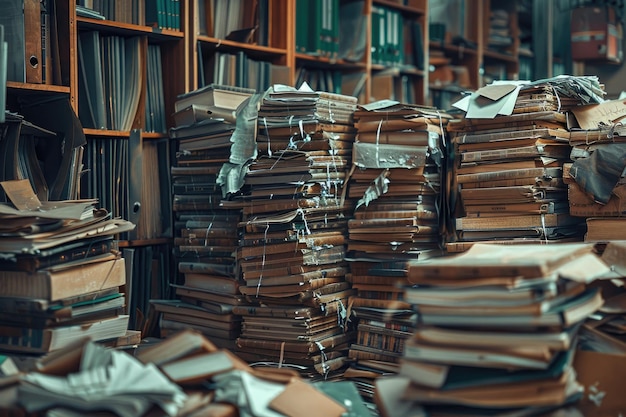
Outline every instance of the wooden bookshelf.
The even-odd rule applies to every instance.
[[[465,36],[470,45],[460,45],[447,38],[444,42],[430,42],[430,12],[432,0],[336,0],[316,3],[332,4],[330,13],[337,16],[341,27],[344,23],[341,11],[351,5],[361,10],[357,17],[362,20],[363,46],[364,54],[356,61],[339,57],[332,53],[316,54],[300,50],[297,41],[299,28],[298,11],[305,3],[298,0],[256,0],[251,2],[195,0],[180,0],[179,23],[178,29],[77,16],[75,2],[68,0],[58,0],[56,9],[60,75],[41,84],[15,81],[8,82],[8,93],[10,97],[34,92],[68,94],[74,110],[79,111],[79,84],[78,35],[86,30],[126,37],[139,36],[145,39],[146,44],[160,44],[164,53],[163,75],[166,98],[166,117],[171,125],[172,104],[178,94],[187,92],[214,81],[208,68],[218,53],[235,54],[266,63],[281,69],[274,78],[290,84],[296,84],[308,78],[299,76],[304,69],[318,76],[326,71],[336,73],[336,79],[355,77],[360,74],[364,78],[362,101],[367,102],[381,94],[374,94],[377,87],[376,77],[394,74],[389,82],[396,84],[407,81],[413,88],[409,97],[392,97],[405,101],[428,103],[430,99],[429,85],[442,86],[429,81],[429,52],[441,53],[450,60],[452,65],[466,67],[470,83],[469,88],[475,89],[484,84],[484,75],[489,66],[499,66],[508,78],[515,78],[519,72],[519,59],[529,55],[529,51],[520,47],[520,27],[525,24],[517,18],[517,1],[489,0],[474,2],[464,10]],[[394,16],[387,23],[403,26],[403,53],[410,55],[405,45],[409,40],[416,41],[406,26],[416,24],[421,26],[422,58],[419,66],[411,56],[400,62],[379,62],[370,52],[378,46],[376,17],[381,10]],[[512,42],[506,51],[492,49],[489,45],[489,24],[491,12],[497,9],[508,10]],[[224,32],[223,25],[238,14],[254,28],[251,34],[236,35]],[[334,91],[350,94],[349,88],[341,88],[341,82],[334,86]],[[145,121],[139,116],[133,128],[143,128]],[[215,21],[218,14],[226,18],[225,22]],[[449,19],[457,18],[450,13]],[[454,0],[443,0],[444,4]]]
[[[438,67],[430,84],[431,90],[430,99],[441,97],[442,91],[447,91],[459,98],[458,92],[462,90],[475,90],[495,80],[516,80],[520,78],[520,61],[533,57],[532,51],[522,44],[522,36],[527,36],[531,29],[530,14],[523,0],[484,0],[470,3],[456,0],[445,0],[441,1],[429,0],[432,5],[431,21],[437,31],[429,35],[430,56],[431,64],[434,56],[440,60],[444,58],[449,62],[438,65],[447,66],[454,71],[441,75],[446,70]],[[523,71],[523,78],[528,79],[529,71]],[[442,103],[436,100],[435,105]],[[445,33],[438,32],[445,29]]]

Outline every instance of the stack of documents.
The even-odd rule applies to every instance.
[[[451,116],[434,108],[405,104],[389,100],[384,100],[361,106],[354,116],[358,132],[353,149],[352,168],[350,173],[348,197],[356,201],[354,214],[348,222],[348,259],[351,269],[350,281],[357,294],[349,301],[358,320],[358,340],[350,346],[350,357],[355,360],[348,374],[354,378],[363,395],[373,396],[371,376],[375,376],[392,370],[399,360],[407,337],[410,333],[413,313],[408,303],[404,302],[401,286],[406,284],[406,262],[410,259],[422,259],[441,254],[444,232],[444,198],[441,190],[445,171],[444,155],[445,151],[444,128]]]
[[[486,86],[455,104],[466,111],[465,117],[448,123],[448,130],[453,137],[454,155],[449,194],[455,220],[456,240],[463,242],[494,240],[559,241],[563,239],[580,239],[584,230],[584,222],[568,214],[567,186],[563,181],[563,166],[570,161],[569,126],[566,112],[583,104],[602,100],[588,84],[593,85],[594,79],[582,77],[558,78],[531,83],[503,82]]]
[[[352,115],[356,107],[356,97],[313,91],[305,85],[298,90],[277,84],[264,95],[258,114],[259,136],[257,142],[259,156],[249,164],[241,191],[222,204],[226,207],[240,209],[244,215],[240,224],[241,237],[237,257],[244,283],[239,289],[253,306],[236,309],[243,319],[241,336],[238,340],[239,354],[250,362],[264,361],[280,366],[296,365],[302,374],[314,378],[339,373],[346,363],[348,343],[354,335],[346,330],[348,297],[353,293],[345,277],[348,271],[345,261],[346,224],[353,207],[343,198],[346,174],[350,166],[350,155],[354,134]]]
[[[579,399],[583,392],[572,366],[576,350],[576,338],[581,324],[604,304],[600,290],[588,284],[603,277],[611,269],[594,251],[593,245],[578,243],[555,245],[516,244],[500,245],[475,243],[467,252],[455,256],[408,264],[408,278],[413,286],[405,288],[405,300],[412,304],[417,316],[415,332],[406,342],[397,379],[405,382],[401,396],[403,400],[420,404],[428,410],[428,415],[505,415],[528,415],[557,408]]]
[[[588,229],[584,240],[598,242],[626,239],[624,216],[626,209],[624,205],[626,190],[626,179],[624,175],[626,167],[626,132],[621,121],[626,114],[626,106],[622,100],[608,100],[602,103],[581,106],[573,110],[577,125],[571,132],[570,140],[573,162],[565,166],[565,178],[568,185],[570,213],[586,221]]]
[[[39,354],[59,349],[82,337],[90,337],[95,340],[115,339],[125,335],[128,328],[129,316],[124,314],[125,298],[120,289],[126,282],[126,272],[123,259],[113,245],[113,236],[132,229],[135,225],[122,219],[111,219],[106,210],[97,209],[97,200],[49,201],[41,202],[34,193],[28,180],[2,181],[4,191],[12,203],[1,203],[0,208],[1,229],[0,246],[0,314],[2,322],[0,329],[0,351]]]
[[[444,158],[445,147],[443,130],[451,116],[432,108],[422,108],[386,100],[363,106],[355,114],[358,133],[354,144],[348,196],[357,200],[354,217],[349,223],[349,250],[357,256],[365,256],[369,253],[377,257],[397,258],[401,255],[414,258],[422,252],[441,247],[441,222],[443,211],[442,181],[445,169]]]
[[[177,301],[153,300],[152,307],[158,312],[161,336],[165,337],[184,328],[193,328],[210,338],[218,346],[231,349],[235,346],[234,342],[240,332],[240,320],[232,314],[233,307],[243,303],[243,298],[239,291],[240,278],[235,265],[238,242],[237,227],[241,217],[240,210],[232,210],[222,206],[223,190],[218,181],[222,168],[231,158],[231,138],[237,126],[237,109],[251,97],[254,90],[212,84],[180,96],[176,102],[175,127],[170,130],[170,136],[176,145],[175,163],[171,168],[175,222],[175,234],[174,241],[178,272],[182,279],[174,286]]]

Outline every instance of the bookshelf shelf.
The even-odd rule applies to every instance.
[[[86,136],[91,137],[103,137],[118,138],[124,139],[129,137],[130,133],[129,131],[108,130],[104,129],[100,129],[84,128],[83,130]],[[143,132],[141,137],[145,140],[154,140],[168,138],[168,135],[165,133]]]
[[[253,53],[257,56],[262,54],[274,56],[282,56],[287,54],[287,50],[285,49],[246,43],[241,43],[225,39],[219,39],[207,36],[198,36],[197,41],[201,42],[205,45],[214,47],[216,52],[222,49],[230,52],[238,50],[242,50]]]
[[[139,25],[107,20],[102,20],[84,17],[76,17],[80,30],[95,30],[106,33],[116,34],[129,36],[143,34],[152,38],[164,40],[181,39],[185,37],[185,33],[181,31],[177,31],[168,29],[163,29],[155,27]]]
[[[499,60],[504,62],[517,63],[518,59],[518,58],[509,54],[507,54],[495,51],[489,50],[485,50],[483,54],[483,57],[489,59],[495,60]]]
[[[310,55],[302,53],[296,53],[295,56],[296,61],[300,61],[305,62],[309,65],[313,65],[324,66],[332,65],[340,68],[337,69],[355,70],[357,69],[366,70],[366,64],[361,62],[354,62],[348,61],[341,59],[334,59],[327,57],[323,57]]]
[[[67,86],[63,86],[48,84],[44,84],[24,83],[12,81],[7,81],[7,86],[8,94],[19,94],[17,95],[32,93],[40,94],[41,93],[70,94],[71,88]]]

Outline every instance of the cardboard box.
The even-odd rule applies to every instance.
[[[613,194],[609,200],[605,205],[597,203],[589,196],[585,192],[578,184],[574,183],[568,184],[568,196],[570,215],[580,217],[621,217],[626,216],[626,185],[621,182],[613,189]]]
[[[571,31],[572,59],[575,61],[607,61],[613,63],[621,63],[623,58],[622,41],[622,25],[617,16],[614,9],[610,6],[602,7],[595,7],[589,6],[576,8],[572,10],[571,21]]]
[[[626,397],[624,393],[624,375],[626,375],[626,353],[605,353],[590,351],[578,350],[575,355],[574,364],[578,382],[584,387],[584,395],[576,406],[585,416],[604,417],[621,415],[626,409]]]

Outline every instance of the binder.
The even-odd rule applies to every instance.
[[[143,160],[142,156],[143,142],[141,131],[140,129],[132,129],[128,141],[129,145],[128,156],[128,189],[127,210],[128,220],[138,226],[143,212],[142,201],[143,167]],[[137,239],[137,227],[128,232],[127,240],[133,240]]]
[[[43,83],[42,71],[43,63],[42,57],[41,16],[41,5],[40,0],[24,0],[24,65],[26,82],[31,83]]]
[[[7,70],[7,53],[8,47],[4,37],[4,26],[0,24],[0,124],[5,122],[6,94]]]

